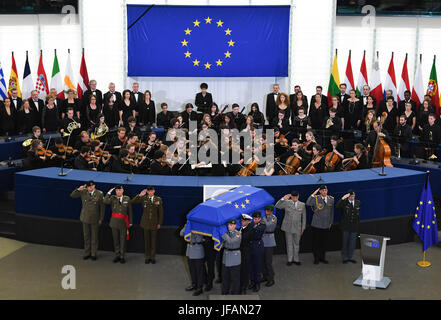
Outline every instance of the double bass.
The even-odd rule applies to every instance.
[[[376,168],[384,166],[389,167],[393,167],[393,166],[390,159],[391,153],[391,149],[390,147],[382,137],[380,137],[378,133],[381,132],[384,121],[387,116],[387,112],[383,112],[381,121],[380,122],[379,126],[379,130],[377,134],[377,137],[375,146],[372,159],[373,159],[372,164],[372,168]]]

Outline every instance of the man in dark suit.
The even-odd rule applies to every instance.
[[[170,122],[173,117],[173,116],[172,112],[168,111],[168,107],[167,103],[162,103],[161,106],[162,111],[161,112],[157,114],[157,122],[156,122],[158,127],[163,127],[166,129],[170,128]]]
[[[208,86],[205,82],[200,85],[201,91],[201,92],[196,94],[195,103],[197,107],[197,111],[201,112],[205,114],[210,112],[210,108],[213,103],[212,94],[207,92]]]
[[[235,124],[237,129],[240,130],[242,130],[245,124],[245,120],[246,122],[245,116],[241,113],[239,111],[239,105],[235,103],[232,106],[232,111],[227,114],[230,118]]]
[[[108,101],[109,97],[112,96],[113,96],[115,104],[118,108],[121,106],[123,98],[122,97],[121,93],[115,90],[115,85],[114,83],[110,83],[109,86],[109,91],[104,94],[104,101]]]
[[[328,100],[327,96],[322,94],[322,90],[323,90],[322,86],[316,86],[316,94],[312,96],[311,99],[310,106],[313,106],[315,102],[315,95],[318,94],[320,94],[322,103],[323,105],[328,106]]]
[[[187,103],[185,107],[185,111],[181,112],[181,115],[183,119],[183,127],[187,129],[189,129],[189,122],[192,121],[197,121],[197,114],[194,110],[193,112],[193,106],[191,103]]]
[[[15,107],[16,111],[20,110],[20,108],[22,105],[22,100],[21,98],[17,96],[17,89],[12,89],[11,92],[11,105]]]
[[[90,90],[86,90],[83,94],[81,111],[83,116],[84,114],[85,116],[85,107],[90,101],[90,96],[93,95],[95,96],[97,100],[96,103],[99,108],[103,105],[103,95],[101,91],[97,89],[97,84],[96,80],[92,80],[89,82]]]
[[[43,108],[44,110],[45,105],[44,101],[41,99],[39,99],[39,95],[37,90],[33,90],[31,94],[31,98],[29,100],[30,106],[37,112],[38,116],[38,126],[42,127],[41,126],[42,114]]]
[[[347,84],[346,83],[342,83],[340,84],[340,88],[339,101],[341,105],[344,105],[348,99],[350,98],[349,94],[346,93],[347,88]]]
[[[368,85],[364,85],[363,88],[363,92],[361,96],[360,97],[362,103],[364,108],[367,104],[367,100],[370,94],[370,87]],[[374,99],[373,103],[376,107],[377,106],[377,102],[375,98],[372,95],[373,101]]]
[[[273,87],[273,92],[268,94],[267,96],[266,105],[266,119],[270,122],[273,118],[277,117],[277,106],[276,102],[279,94],[280,94],[280,88],[278,84],[274,84]]]
[[[398,103],[398,107],[399,115],[402,115],[405,111],[405,107],[406,103],[410,103],[412,107],[411,106],[412,111],[416,114],[416,103],[415,101],[411,99],[411,92],[408,90],[407,89],[404,93],[404,100],[402,100]]]
[[[135,82],[132,84],[131,99],[135,104],[136,106],[139,103],[144,101],[144,95],[143,93],[139,91],[139,83]]]

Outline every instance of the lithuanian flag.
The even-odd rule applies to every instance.
[[[336,51],[331,72],[330,79],[328,87],[328,94],[327,92],[328,100],[328,106],[332,106],[332,97],[338,95],[340,92],[340,87],[339,89],[340,84],[339,73],[337,61],[337,49]]]

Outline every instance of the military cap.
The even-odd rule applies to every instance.
[[[241,219],[244,220],[252,220],[252,217],[246,214],[242,214]]]
[[[87,188],[88,187],[95,185],[94,181],[93,180],[89,180],[86,184]]]
[[[272,205],[267,205],[265,208],[266,211],[273,211],[274,209],[274,205],[270,204]]]
[[[255,218],[261,218],[261,212],[259,211],[255,211],[254,213],[253,211],[252,217]]]
[[[291,193],[291,195],[297,197],[295,196],[299,196],[299,192],[295,190],[292,190]]]
[[[152,186],[149,186],[145,189],[148,191],[154,190],[156,189]]]
[[[325,185],[321,185],[319,188],[319,190],[327,190],[327,186]]]
[[[351,189],[350,188],[347,192],[348,194],[352,196],[353,195],[355,195],[355,192]]]
[[[228,224],[237,224],[237,220],[236,219],[232,219],[228,221]]]
[[[114,187],[116,188],[115,189],[119,190],[124,188],[123,187],[122,185],[118,185]]]

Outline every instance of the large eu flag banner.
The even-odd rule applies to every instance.
[[[155,5],[127,5],[128,45],[128,76],[198,77],[288,77],[289,12],[290,6],[177,6]]]

